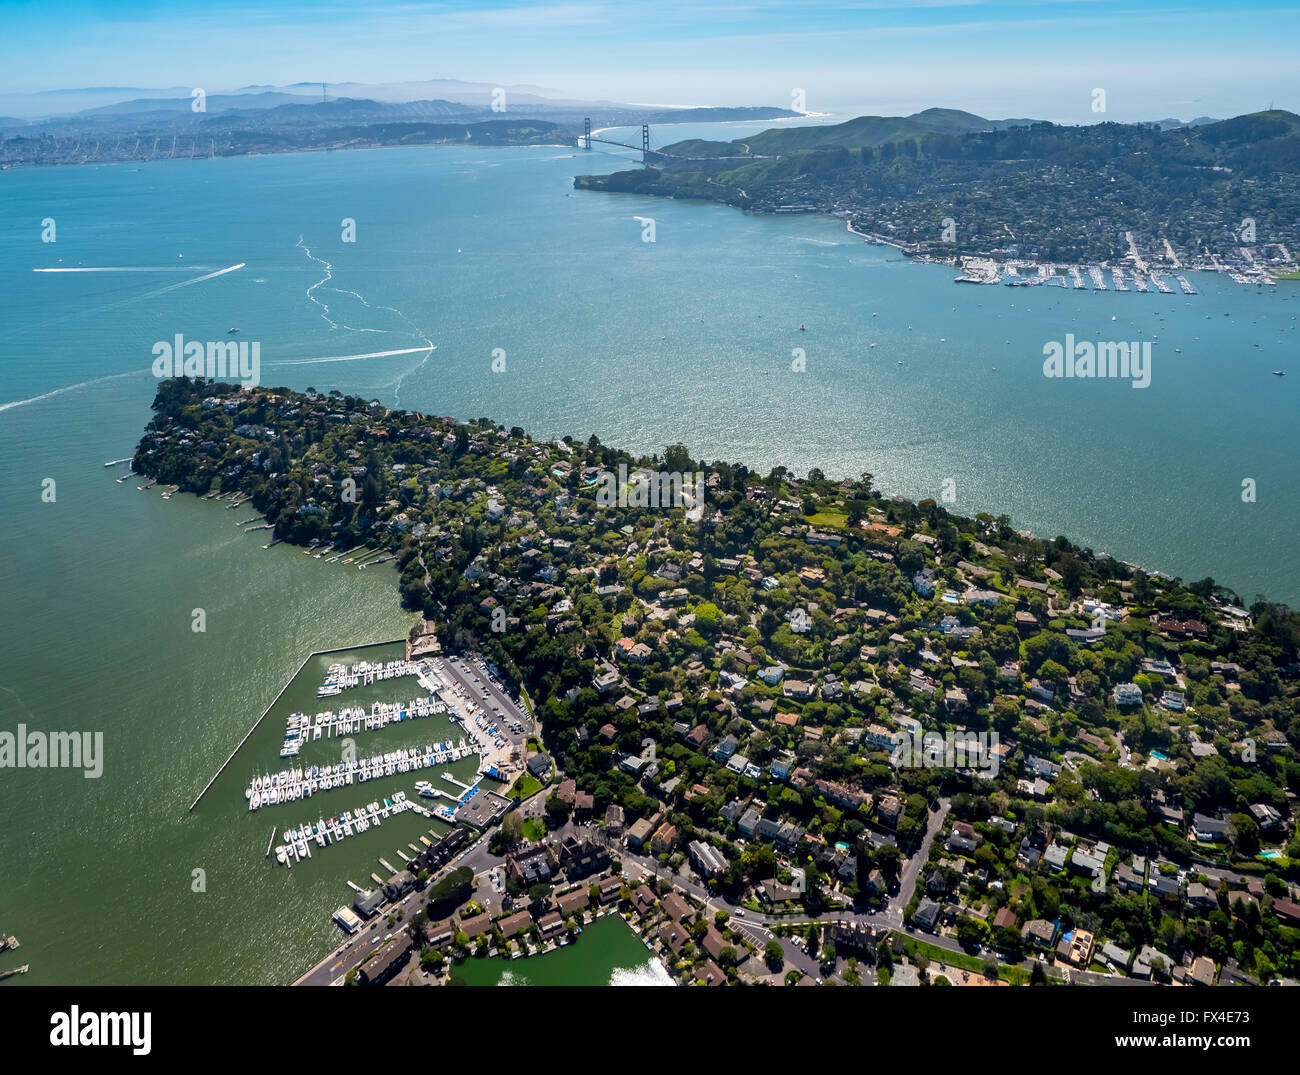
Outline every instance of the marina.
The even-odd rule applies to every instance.
[[[393,724],[447,712],[447,707],[431,696],[427,698],[417,698],[405,703],[372,702],[369,712],[359,706],[346,708],[338,712],[328,711],[318,713],[310,717],[301,712],[296,712],[287,717],[284,744],[280,752],[280,758],[296,757],[306,742],[369,731],[376,731]]]
[[[350,667],[336,663],[329,667],[323,684],[317,693],[318,697],[336,696],[344,690],[404,676],[419,676],[420,666],[416,662],[404,660],[381,663],[361,662]]]
[[[389,796],[369,803],[353,811],[346,811],[284,830],[282,834],[284,843],[275,847],[276,862],[289,868],[295,863],[311,857],[311,844],[323,849],[347,837],[354,836],[381,825],[383,821],[409,811],[428,817],[434,817],[433,812],[408,799],[404,792],[398,791]],[[392,874],[398,872],[381,858],[380,863]],[[371,878],[379,884],[384,882],[372,873]],[[347,881],[354,890],[361,891],[353,882]]]
[[[459,744],[435,743],[422,748],[415,747],[379,754],[356,761],[343,762],[333,765],[300,767],[254,778],[245,790],[249,810],[254,811],[264,806],[277,805],[308,798],[314,794],[379,778],[414,772],[437,765],[459,761],[476,753],[462,738]]]
[[[1153,290],[1159,293],[1172,295],[1177,293],[1166,280],[1140,263],[1138,267],[1115,265],[1066,265],[1013,259],[1009,260],[969,256],[960,259],[963,274],[954,278],[956,282],[991,284],[1001,283],[1014,287],[1026,287],[1044,284],[1081,290],[1149,293]],[[1234,271],[1227,274],[1238,283],[1276,284],[1268,274],[1250,274]],[[1198,291],[1185,274],[1179,273],[1173,276],[1182,294],[1190,296],[1197,295]],[[1106,280],[1107,269],[1110,274],[1110,286]]]

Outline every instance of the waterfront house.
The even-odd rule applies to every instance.
[[[386,897],[382,890],[368,890],[357,893],[353,905],[354,909],[363,919],[367,919],[375,915],[386,902]]]
[[[486,913],[482,913],[465,919],[460,922],[458,929],[465,934],[468,939],[472,941],[489,932],[492,924],[490,916]]]
[[[501,919],[495,924],[507,940],[513,940],[521,933],[528,933],[533,928],[533,919],[529,911],[523,910],[514,913]]]
[[[684,923],[692,920],[695,916],[694,910],[684,898],[674,890],[662,899],[661,904],[662,909],[672,922],[679,923]]]

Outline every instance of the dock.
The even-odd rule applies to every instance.
[[[29,965],[25,964],[19,967],[4,971],[0,971],[0,981],[13,976],[25,974],[29,971]]]
[[[345,882],[353,891],[359,894],[363,894],[366,890],[356,884],[349,879]]]
[[[370,876],[377,886],[381,887],[385,883],[383,879],[373,872]]]
[[[378,860],[380,864],[392,874],[400,872],[382,857],[381,856]]]

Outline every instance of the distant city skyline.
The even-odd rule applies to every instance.
[[[485,2],[276,4],[271,10],[244,0],[177,0],[164,6],[142,0],[0,1],[0,114],[47,114],[81,107],[50,96],[24,102],[21,95],[91,87],[203,87],[209,93],[304,82],[381,83],[451,79],[500,85],[529,84],[561,97],[670,105],[791,105],[798,90],[808,111],[848,114],[903,114],[934,106],[961,108],[994,118],[1029,116],[1066,123],[1230,116],[1274,106],[1300,111],[1300,69],[1294,62],[1294,41],[1300,38],[1300,10],[1262,3],[1213,4],[1202,0],[1151,0],[1137,8],[1127,0],[867,0],[802,6],[751,0],[698,4],[675,0],[630,0],[559,3]],[[1093,110],[1095,89],[1106,90],[1106,112]]]

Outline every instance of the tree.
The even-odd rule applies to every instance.
[[[774,973],[779,973],[784,965],[784,954],[781,945],[775,940],[769,940],[764,947],[764,960],[769,969]]]

